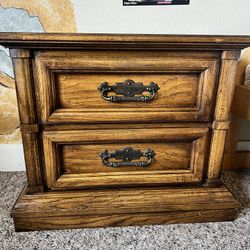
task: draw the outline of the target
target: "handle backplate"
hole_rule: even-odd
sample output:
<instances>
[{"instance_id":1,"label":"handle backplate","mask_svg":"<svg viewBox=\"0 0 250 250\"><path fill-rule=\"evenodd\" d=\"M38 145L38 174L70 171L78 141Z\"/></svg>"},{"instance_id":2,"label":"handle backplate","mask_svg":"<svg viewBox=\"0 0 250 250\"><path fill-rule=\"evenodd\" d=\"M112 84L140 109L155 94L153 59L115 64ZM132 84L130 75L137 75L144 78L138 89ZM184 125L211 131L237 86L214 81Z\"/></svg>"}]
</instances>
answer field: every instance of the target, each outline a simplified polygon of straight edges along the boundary
<instances>
[{"instance_id":1,"label":"handle backplate","mask_svg":"<svg viewBox=\"0 0 250 250\"><path fill-rule=\"evenodd\" d=\"M147 149L146 151L142 151L138 149L136 150L131 147L126 147L122 150L115 150L115 152L111 152L111 153L106 150L101 153L100 152L100 157L102 160L104 165L110 167L129 166L145 167L149 166L152 162L153 158L156 154L155 153L152 149ZM139 161L133 162L133 160L137 160L141 158L142 157L148 158L147 159L147 161ZM109 161L110 158L114 158L116 160L122 160L120 161L112 161L114 162Z\"/></svg>"},{"instance_id":2,"label":"handle backplate","mask_svg":"<svg viewBox=\"0 0 250 250\"><path fill-rule=\"evenodd\" d=\"M134 101L135 102L146 102L150 101L154 99L158 90L160 89L158 85L157 84L153 82L149 83L150 84L146 86L141 83L137 82L135 82L132 80L125 80L125 81L121 83L117 83L111 86L106 82L101 83L101 84L98 89L101 93L102 98L107 101L114 102ZM113 92L118 95L110 96L108 95L109 92ZM142 95L143 92L149 92L149 95Z\"/></svg>"}]
</instances>

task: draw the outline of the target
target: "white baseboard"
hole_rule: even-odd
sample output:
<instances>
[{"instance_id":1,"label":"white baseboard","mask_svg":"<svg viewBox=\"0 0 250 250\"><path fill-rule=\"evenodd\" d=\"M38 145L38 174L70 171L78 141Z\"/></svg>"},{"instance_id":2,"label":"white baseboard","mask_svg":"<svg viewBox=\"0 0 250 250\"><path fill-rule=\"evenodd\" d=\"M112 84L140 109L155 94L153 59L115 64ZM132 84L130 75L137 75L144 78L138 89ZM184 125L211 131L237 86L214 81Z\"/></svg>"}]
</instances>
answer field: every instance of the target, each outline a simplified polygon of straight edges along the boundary
<instances>
[{"instance_id":1,"label":"white baseboard","mask_svg":"<svg viewBox=\"0 0 250 250\"><path fill-rule=\"evenodd\" d=\"M250 141L239 141L237 145L237 151L245 151L243 152L249 151L250 153Z\"/></svg>"},{"instance_id":2,"label":"white baseboard","mask_svg":"<svg viewBox=\"0 0 250 250\"><path fill-rule=\"evenodd\" d=\"M22 144L0 144L0 171L25 171L25 165L23 152L23 148Z\"/></svg>"}]
</instances>

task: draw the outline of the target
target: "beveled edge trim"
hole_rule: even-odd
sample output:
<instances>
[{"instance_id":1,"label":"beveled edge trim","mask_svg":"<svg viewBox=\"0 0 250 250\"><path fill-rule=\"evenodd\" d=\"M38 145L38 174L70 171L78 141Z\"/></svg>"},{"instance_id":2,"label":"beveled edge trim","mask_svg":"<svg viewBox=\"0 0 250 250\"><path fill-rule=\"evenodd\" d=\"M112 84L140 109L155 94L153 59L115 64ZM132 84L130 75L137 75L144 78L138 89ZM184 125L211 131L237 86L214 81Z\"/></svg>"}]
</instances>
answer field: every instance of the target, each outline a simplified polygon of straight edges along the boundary
<instances>
[{"instance_id":1,"label":"beveled edge trim","mask_svg":"<svg viewBox=\"0 0 250 250\"><path fill-rule=\"evenodd\" d=\"M116 47L127 47L131 48L140 47L144 49L157 48L165 48L169 49L173 48L184 49L226 49L241 49L250 46L250 36L238 36L192 35L163 35L143 34L139 35L131 34L92 34L88 33L82 34L70 33L50 33L46 34L40 33L29 33L7 32L5 33L0 33L0 44L1 44L7 47L12 47L47 48L59 48L68 47L73 50L76 47L93 47L97 48L106 47L112 48Z\"/></svg>"},{"instance_id":2,"label":"beveled edge trim","mask_svg":"<svg viewBox=\"0 0 250 250\"><path fill-rule=\"evenodd\" d=\"M80 215L84 213L84 215L103 214L118 213L131 212L153 212L176 211L180 210L184 211L195 210L218 209L227 208L238 208L240 204L233 196L224 185L214 188L196 187L189 186L177 188L169 187L146 187L126 188L104 189L89 190L61 191L53 191L30 195L25 190L20 196L15 205L11 213L12 217L17 216L21 217L26 214L30 217L42 217L64 215ZM155 202L161 200L158 207L155 207ZM106 210L106 205L111 209ZM50 214L45 213L45 211L50 211ZM131 206L131 201L135 206ZM68 206L64 205L68 202ZM115 199L110 199L111 196Z\"/></svg>"}]
</instances>

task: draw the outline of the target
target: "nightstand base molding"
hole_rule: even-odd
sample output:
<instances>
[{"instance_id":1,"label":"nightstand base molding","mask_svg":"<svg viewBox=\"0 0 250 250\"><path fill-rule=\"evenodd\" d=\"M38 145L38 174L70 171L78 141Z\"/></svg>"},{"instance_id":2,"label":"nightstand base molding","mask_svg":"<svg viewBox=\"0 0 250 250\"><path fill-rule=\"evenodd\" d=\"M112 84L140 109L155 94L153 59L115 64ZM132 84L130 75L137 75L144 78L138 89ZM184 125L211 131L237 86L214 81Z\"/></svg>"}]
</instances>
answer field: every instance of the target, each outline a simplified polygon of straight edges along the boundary
<instances>
[{"instance_id":1,"label":"nightstand base molding","mask_svg":"<svg viewBox=\"0 0 250 250\"><path fill-rule=\"evenodd\" d=\"M99 190L52 192L28 195L25 189L14 206L11 214L14 220L16 231L50 230L61 229L86 228L100 227L129 226L160 224L183 223L196 223L234 220L237 214L239 204L226 188L224 186L217 188L204 188L200 187L194 188L135 188Z\"/></svg>"}]
</instances>

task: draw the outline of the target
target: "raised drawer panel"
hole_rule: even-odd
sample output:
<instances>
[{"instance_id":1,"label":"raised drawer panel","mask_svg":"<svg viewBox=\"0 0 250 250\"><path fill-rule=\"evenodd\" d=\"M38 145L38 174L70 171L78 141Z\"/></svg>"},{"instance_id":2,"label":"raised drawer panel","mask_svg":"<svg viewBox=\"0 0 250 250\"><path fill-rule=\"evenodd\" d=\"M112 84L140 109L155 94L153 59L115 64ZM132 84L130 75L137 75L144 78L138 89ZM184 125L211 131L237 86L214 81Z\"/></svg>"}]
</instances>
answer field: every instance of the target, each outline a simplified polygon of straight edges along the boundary
<instances>
[{"instance_id":1,"label":"raised drawer panel","mask_svg":"<svg viewBox=\"0 0 250 250\"><path fill-rule=\"evenodd\" d=\"M132 109L141 108L139 109L156 108L172 108L176 110L180 109L191 109L198 108L200 103L200 95L196 94L201 92L200 88L202 88L202 83L200 83L200 74L191 73L189 74L145 74L127 74L123 73L117 74L67 74L59 73L56 80L58 97L58 106L61 108L69 108L98 109L107 109L111 108L120 110L125 108ZM143 102L129 102L129 101L120 103L107 101L103 100L98 89L101 83L108 81L109 85L113 85L117 83L121 83L127 79L133 79L134 82L139 82L147 85L151 82L156 83L160 88L155 98L151 101L147 103ZM87 85L89 89L85 89Z\"/></svg>"},{"instance_id":2,"label":"raised drawer panel","mask_svg":"<svg viewBox=\"0 0 250 250\"><path fill-rule=\"evenodd\" d=\"M122 150L128 146L127 144L121 143L117 143L114 145L107 144L89 145L80 145L76 144L64 145L61 147L62 163L62 168L63 173L101 173L122 172L127 171L131 172L136 171L146 171L171 170L175 170L179 169L186 170L190 169L190 163L192 148L192 143L188 142L165 142L161 143L129 143L130 148L131 147L134 149L141 149L143 152L149 148L154 150L158 154L154 158L153 164L148 167L131 166L127 167L126 166L114 168L104 166L98 155L105 150L112 152L116 150ZM140 159L132 161L135 162L140 162Z\"/></svg>"},{"instance_id":3,"label":"raised drawer panel","mask_svg":"<svg viewBox=\"0 0 250 250\"><path fill-rule=\"evenodd\" d=\"M207 148L207 142L208 128L205 127L179 128L168 127L170 128L146 129L123 129L91 130L91 133L87 130L44 131L43 138L46 176L47 182L47 187L54 190L59 189L72 189L103 186L128 186L189 183L201 182L203 177L205 155ZM136 154L136 151L147 152L148 148L154 151L155 155L150 159L145 156L135 157L131 154L127 155L122 151L128 148L132 148L132 154ZM117 150L122 152L122 157L111 156L104 161L99 155L104 152L114 153ZM115 167L110 167L108 164L113 162L126 163ZM141 166L134 163L146 162L150 164ZM125 160L125 158L133 157L130 159Z\"/></svg>"},{"instance_id":4,"label":"raised drawer panel","mask_svg":"<svg viewBox=\"0 0 250 250\"><path fill-rule=\"evenodd\" d=\"M213 110L215 88L217 83L219 60L217 53L201 52L176 52L150 51L80 51L68 53L59 51L55 52L40 52L35 56L37 105L40 122L47 124L60 123L128 123L182 121L209 121ZM110 90L103 92L100 85L106 83ZM151 88L151 93L147 88L152 83L157 84L157 90ZM119 91L114 89L118 83Z\"/></svg>"}]
</instances>

